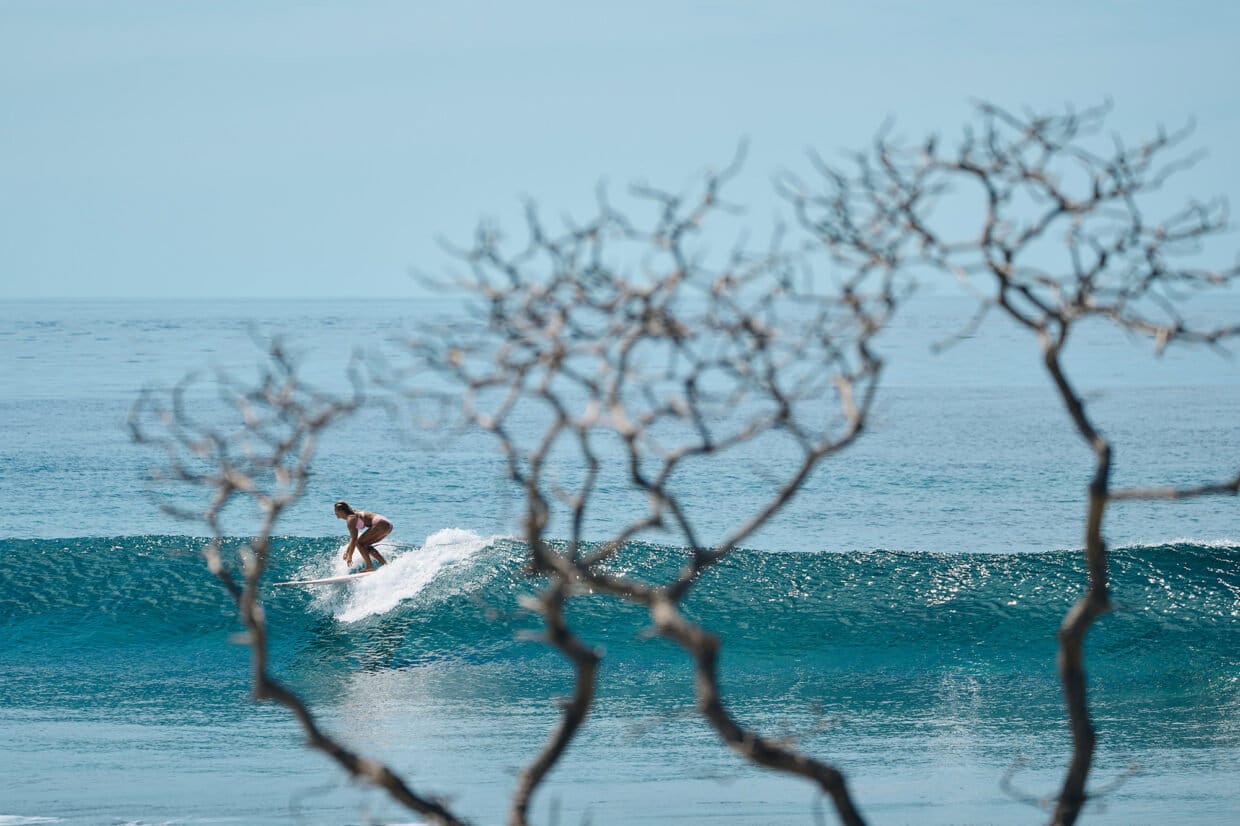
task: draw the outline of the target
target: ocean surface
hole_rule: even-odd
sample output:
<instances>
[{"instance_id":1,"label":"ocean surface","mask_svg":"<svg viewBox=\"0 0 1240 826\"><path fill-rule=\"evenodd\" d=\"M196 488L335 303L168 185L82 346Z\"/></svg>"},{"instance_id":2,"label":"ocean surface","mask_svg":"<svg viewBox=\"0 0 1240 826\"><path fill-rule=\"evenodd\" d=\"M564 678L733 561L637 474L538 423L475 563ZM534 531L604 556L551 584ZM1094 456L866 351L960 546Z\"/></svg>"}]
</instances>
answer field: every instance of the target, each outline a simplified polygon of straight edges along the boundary
<instances>
[{"instance_id":1,"label":"ocean surface","mask_svg":"<svg viewBox=\"0 0 1240 826\"><path fill-rule=\"evenodd\" d=\"M960 330L971 309L958 298L926 297L913 304L881 342L889 365L874 426L855 448L828 460L784 513L702 581L686 610L723 639L723 685L728 705L745 725L789 739L846 772L860 810L874 824L1038 823L1047 815L1001 788L1005 775L1027 797L1053 795L1070 751L1054 660L1056 626L1084 585L1080 525L1092 462L1040 372L1036 346L1021 332L994 322L937 356L928 347ZM285 334L321 386L343 389L343 369L354 347L400 352L394 341L452 310L446 303L412 302L7 302L0 305L0 668L0 824L403 824L420 822L306 748L288 712L248 699L248 658L229 599L201 563L203 526L173 520L155 507L144 475L158 457L129 443L124 421L142 388L168 386L196 368L249 371L269 335ZM378 406L328 432L306 496L280 525L268 581L336 574L344 536L330 504L341 497L395 521L387 568L348 588L266 588L274 673L307 696L326 726L359 751L391 762L420 793L447 797L475 824L502 824L516 776L556 723L555 701L572 689L562 658L522 634L539 624L518 603L539 584L523 574L518 500L487 437L466 432L434 438ZM1108 791L1088 806L1082 823L1240 823L1240 501L1220 497L1176 503L1115 505L1108 513L1115 609L1089 633L1087 666L1099 742L1092 787ZM835 816L808 784L746 766L693 713L691 668L675 645L649 635L641 611L593 597L574 602L570 616L582 637L605 651L598 702L572 749L534 800L537 823L816 824ZM1142 343L1097 328L1073 343L1068 362L1116 452L1117 485L1217 482L1240 470L1240 364L1211 351L1173 350L1155 360ZM758 499L782 461L778 454L749 454L679 480L705 538L723 535ZM673 538L649 535L614 561L632 576L656 578L684 560ZM604 485L586 532L601 539L642 503L617 485ZM1207 320L1240 318L1240 297L1229 296L1193 310ZM235 513L227 530L240 545L254 518Z\"/></svg>"}]
</instances>

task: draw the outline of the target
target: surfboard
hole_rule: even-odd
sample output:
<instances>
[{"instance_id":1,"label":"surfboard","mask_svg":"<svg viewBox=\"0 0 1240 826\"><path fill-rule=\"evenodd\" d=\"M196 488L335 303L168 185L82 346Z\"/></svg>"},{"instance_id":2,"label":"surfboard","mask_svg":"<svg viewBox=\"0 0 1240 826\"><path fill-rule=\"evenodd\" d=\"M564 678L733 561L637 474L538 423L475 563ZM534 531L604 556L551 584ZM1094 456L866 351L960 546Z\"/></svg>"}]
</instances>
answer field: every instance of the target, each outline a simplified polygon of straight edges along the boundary
<instances>
[{"instance_id":1,"label":"surfboard","mask_svg":"<svg viewBox=\"0 0 1240 826\"><path fill-rule=\"evenodd\" d=\"M290 581L273 583L273 585L278 587L289 586L305 586L320 585L341 584L350 582L364 577L376 572L374 570L368 570L345 575L341 575L323 578L307 580Z\"/></svg>"}]
</instances>

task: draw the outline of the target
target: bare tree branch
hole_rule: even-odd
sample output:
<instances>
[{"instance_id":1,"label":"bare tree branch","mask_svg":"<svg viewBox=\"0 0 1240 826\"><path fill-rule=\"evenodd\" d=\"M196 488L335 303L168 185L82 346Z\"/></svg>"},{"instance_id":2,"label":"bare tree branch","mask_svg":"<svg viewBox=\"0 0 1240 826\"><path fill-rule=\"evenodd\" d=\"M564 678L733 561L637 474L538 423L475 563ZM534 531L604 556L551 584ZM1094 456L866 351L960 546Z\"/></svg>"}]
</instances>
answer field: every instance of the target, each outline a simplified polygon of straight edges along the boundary
<instances>
[{"instance_id":1,"label":"bare tree branch","mask_svg":"<svg viewBox=\"0 0 1240 826\"><path fill-rule=\"evenodd\" d=\"M1109 497L1112 501L1129 500L1152 500L1187 499L1220 494L1235 495L1240 492L1240 474L1227 482L1180 488L1172 487L1123 489L1110 491Z\"/></svg>"},{"instance_id":2,"label":"bare tree branch","mask_svg":"<svg viewBox=\"0 0 1240 826\"><path fill-rule=\"evenodd\" d=\"M839 770L742 728L723 706L716 670L717 639L687 620L677 608L705 571L750 537L793 498L824 458L849 446L862 432L874 400L882 364L870 345L898 305L890 281L869 279L866 269L844 276L832 291L815 292L793 286L794 274L806 272L807 259L778 247L751 253L742 244L715 258L702 239L716 237L713 222L718 213L729 214L720 192L739 169L739 155L725 170L708 176L695 193L679 194L638 186L634 197L655 204L654 220L641 225L600 196L598 214L554 233L529 206L525 246L510 252L494 229L479 228L472 248L459 251L471 274L460 287L485 299L484 328L446 345L442 339L412 345L416 357L463 387L466 416L497 437L511 476L524 492L527 508L525 531L532 571L552 581L535 602L547 625L547 641L561 650L576 670L576 688L554 733L524 772L509 815L511 824L527 823L529 800L582 724L592 703L598 657L564 625L562 606L581 592L599 592L647 607L657 631L680 644L697 665L698 708L725 742L756 764L810 778L831 797L843 822L861 823ZM795 456L767 498L708 546L679 485L688 467L770 439L794 446ZM624 456L628 485L645 496L649 508L599 542L591 508L604 456L618 444ZM665 583L641 582L609 571L607 566L632 541L653 530L679 534L687 551L681 571ZM570 534L563 549L548 542L549 521L562 511ZM559 476L566 466L579 469L570 483Z\"/></svg>"},{"instance_id":3,"label":"bare tree branch","mask_svg":"<svg viewBox=\"0 0 1240 826\"><path fill-rule=\"evenodd\" d=\"M353 752L323 730L303 700L269 672L268 631L261 595L273 531L285 511L302 497L321 434L335 422L355 412L364 403L356 362L349 369L353 395L339 397L319 391L298 378L296 363L279 339L271 343L267 364L252 385L226 373L218 373L213 384L224 411L232 411L232 424L199 422L190 412L196 406L188 397L198 387L194 377L188 377L168 393L144 392L130 413L129 426L134 442L160 450L165 463L151 474L156 491L199 490L207 496L206 504L198 507L160 502L165 511L179 518L200 521L209 528L212 538L203 552L208 567L233 597L251 654L252 693L255 699L277 701L291 712L305 731L308 745L325 753L352 776L385 790L394 800L440 824L463 824L441 801L416 794L391 768ZM226 533L221 519L226 508L238 500L248 500L258 507L261 520L254 537L239 549L234 563L221 555Z\"/></svg>"},{"instance_id":4,"label":"bare tree branch","mask_svg":"<svg viewBox=\"0 0 1240 826\"><path fill-rule=\"evenodd\" d=\"M1061 356L1078 321L1096 317L1151 340L1156 354L1177 343L1217 345L1240 334L1240 325L1205 326L1187 321L1179 310L1185 295L1235 283L1240 277L1237 267L1216 270L1176 264L1177 259L1197 257L1205 240L1226 228L1229 216L1224 202L1192 203L1157 224L1146 219L1143 202L1198 156L1174 155L1191 131L1164 132L1132 146L1115 139L1109 150L1096 146L1110 105L1060 113L1017 115L988 103L979 103L977 125L966 130L955 150L944 150L938 137L914 146L899 145L880 132L871 153L856 156L852 173L839 171L814 158L820 181L814 186L786 174L780 184L802 222L846 265L886 270L889 279L949 275L978 296L980 309L961 337L994 307L1038 337L1047 371L1074 426L1094 456L1094 474L1088 490L1084 542L1088 587L1060 625L1059 668L1073 741L1072 754L1051 821L1057 824L1075 823L1083 805L1097 737L1089 713L1084 666L1084 638L1094 621L1110 609L1104 519L1107 502L1123 499L1174 498L1236 492L1240 481L1198 487L1113 491L1109 485L1114 450L1091 418L1081 395L1064 370ZM946 220L947 203L953 216L971 215L969 222Z\"/></svg>"},{"instance_id":5,"label":"bare tree branch","mask_svg":"<svg viewBox=\"0 0 1240 826\"><path fill-rule=\"evenodd\" d=\"M1161 131L1139 144L1102 140L1110 105L1050 114L1018 113L980 102L976 120L950 150L936 136L908 146L885 129L842 170L815 156L813 183L785 174L776 183L798 220L757 250L720 223L740 214L722 195L741 169L744 153L685 193L635 186L638 209L622 211L600 190L594 215L553 226L527 203L523 243L513 245L496 227L481 224L469 244L452 249L463 272L454 288L473 298L474 323L425 332L408 342L413 371L384 367L371 382L404 397L437 425L458 402L465 422L491 433L522 499L528 572L540 581L525 605L543 618L543 640L573 667L574 686L554 728L521 773L508 810L511 825L526 826L536 794L573 742L593 707L602 655L571 629L567 616L572 599L595 593L643 607L655 632L679 645L695 669L695 708L724 744L755 765L806 778L831 800L841 823L864 823L840 768L747 727L728 710L719 675L720 638L684 615L683 604L709 571L769 524L826 462L863 436L884 369L875 342L913 285L929 277L950 277L978 299L978 311L945 346L958 342L993 312L1007 317L1036 338L1056 393L1094 463L1084 505L1084 591L1060 623L1058 665L1073 746L1054 803L1053 824L1074 824L1085 805L1097 739L1090 713L1083 642L1094 623L1111 609L1104 523L1109 502L1130 499L1176 499L1240 491L1240 479L1192 487L1111 488L1114 451L1063 363L1078 323L1095 318L1150 340L1156 353L1177 345L1223 346L1240 335L1240 324L1203 325L1184 316L1184 297L1240 281L1240 270L1197 267L1203 244L1226 227L1230 216L1223 202L1192 203L1158 222L1147 218L1149 196L1196 159L1180 150L1190 131ZM302 495L320 435L364 402L356 372L353 395L339 398L309 388L278 341L256 383L217 374L215 401L205 405L194 377L167 392L144 394L130 418L135 441L161 450L164 465L151 477L167 512L208 525L207 566L234 598L251 650L255 698L282 702L302 724L310 745L435 823L461 823L442 802L415 793L390 769L350 751L322 731L304 702L270 675L260 590L274 526ZM686 481L695 470L725 457L747 459L776 445L780 466L758 472L769 488L729 524L702 524ZM678 538L678 570L646 581L621 572L632 543L653 534ZM259 532L231 560L225 553L223 514L238 501L258 506ZM623 484L646 504L623 516L598 514L601 486ZM427 369L448 389L410 388ZM196 491L194 501L168 489Z\"/></svg>"}]
</instances>

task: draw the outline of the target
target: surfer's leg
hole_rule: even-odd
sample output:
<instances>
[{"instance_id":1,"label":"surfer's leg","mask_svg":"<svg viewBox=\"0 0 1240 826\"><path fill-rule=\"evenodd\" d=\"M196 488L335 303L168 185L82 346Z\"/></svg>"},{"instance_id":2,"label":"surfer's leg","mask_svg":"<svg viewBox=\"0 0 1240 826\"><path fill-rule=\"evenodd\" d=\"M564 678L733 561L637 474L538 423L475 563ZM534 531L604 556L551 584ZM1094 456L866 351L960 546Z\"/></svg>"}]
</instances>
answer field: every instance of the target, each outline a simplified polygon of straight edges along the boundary
<instances>
[{"instance_id":1,"label":"surfer's leg","mask_svg":"<svg viewBox=\"0 0 1240 826\"><path fill-rule=\"evenodd\" d=\"M386 561L374 545L392 532L392 525L388 523L378 523L365 531L358 539L357 546L363 557L365 564L363 568L367 570L377 567L373 561L377 559L379 564L386 565Z\"/></svg>"},{"instance_id":2,"label":"surfer's leg","mask_svg":"<svg viewBox=\"0 0 1240 826\"><path fill-rule=\"evenodd\" d=\"M359 546L365 563L364 569L368 570L376 568L380 565L387 565L386 561L375 547L371 546Z\"/></svg>"}]
</instances>

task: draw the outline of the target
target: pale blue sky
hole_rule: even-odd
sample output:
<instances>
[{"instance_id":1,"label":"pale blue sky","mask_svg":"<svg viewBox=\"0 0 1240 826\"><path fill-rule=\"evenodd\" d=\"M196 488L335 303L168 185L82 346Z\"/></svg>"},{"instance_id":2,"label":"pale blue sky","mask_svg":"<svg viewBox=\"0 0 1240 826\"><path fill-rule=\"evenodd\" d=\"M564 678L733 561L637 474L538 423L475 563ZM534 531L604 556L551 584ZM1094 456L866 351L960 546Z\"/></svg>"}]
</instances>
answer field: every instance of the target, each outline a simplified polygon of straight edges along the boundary
<instances>
[{"instance_id":1,"label":"pale blue sky","mask_svg":"<svg viewBox=\"0 0 1240 826\"><path fill-rule=\"evenodd\" d=\"M602 178L617 190L636 178L676 188L702 168L727 161L742 137L752 144L744 178L733 194L754 203L758 220L769 219L768 176L779 167L803 168L808 146L827 154L864 144L886 117L894 116L909 135L930 129L954 133L978 96L1015 108L1115 100L1114 127L1132 133L1197 119L1196 143L1211 152L1184 183L1194 192L1240 201L1240 5L1226 2L1010 2L971 0L940 2L559 2L240 0L0 0L0 275L8 298L415 295L410 268L440 273L449 264L435 238L466 239L481 216L516 222L521 197L533 197L551 213L587 206Z\"/></svg>"}]
</instances>

